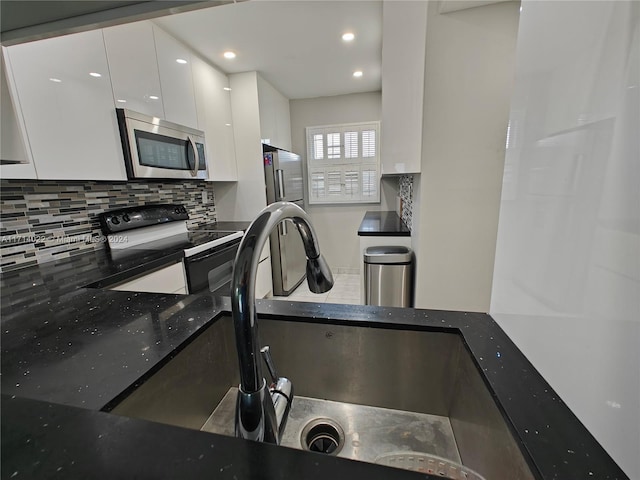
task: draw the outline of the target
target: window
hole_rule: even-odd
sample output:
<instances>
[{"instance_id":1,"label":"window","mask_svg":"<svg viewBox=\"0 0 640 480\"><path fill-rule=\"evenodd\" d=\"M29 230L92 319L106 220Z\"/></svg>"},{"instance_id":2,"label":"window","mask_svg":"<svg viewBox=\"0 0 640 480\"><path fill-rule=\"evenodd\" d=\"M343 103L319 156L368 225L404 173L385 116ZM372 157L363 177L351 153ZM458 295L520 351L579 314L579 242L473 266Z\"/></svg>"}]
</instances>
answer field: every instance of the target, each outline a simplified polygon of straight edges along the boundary
<instances>
[{"instance_id":1,"label":"window","mask_svg":"<svg viewBox=\"0 0 640 480\"><path fill-rule=\"evenodd\" d=\"M380 202L379 133L379 122L368 122L368 123L307 127L307 160L309 204L336 203L369 203Z\"/></svg>"}]
</instances>

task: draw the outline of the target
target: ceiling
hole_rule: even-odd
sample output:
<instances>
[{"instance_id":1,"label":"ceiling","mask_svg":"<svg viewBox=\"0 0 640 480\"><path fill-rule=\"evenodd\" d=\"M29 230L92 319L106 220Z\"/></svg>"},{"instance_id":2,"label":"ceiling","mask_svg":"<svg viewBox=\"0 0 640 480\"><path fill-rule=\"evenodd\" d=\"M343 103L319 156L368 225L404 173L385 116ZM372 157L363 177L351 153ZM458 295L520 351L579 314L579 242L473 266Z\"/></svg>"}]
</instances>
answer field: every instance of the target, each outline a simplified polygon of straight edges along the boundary
<instances>
[{"instance_id":1,"label":"ceiling","mask_svg":"<svg viewBox=\"0 0 640 480\"><path fill-rule=\"evenodd\" d=\"M256 70L286 97L291 99L308 98L362 92L380 91L381 87L382 1L282 0L252 0L163 17L154 20L157 24L192 48L227 74ZM355 33L355 39L348 44L340 38L347 31ZM224 59L223 52L227 50L233 50L238 56L232 60ZM361 78L354 78L352 73L357 70L364 72Z\"/></svg>"}]
</instances>

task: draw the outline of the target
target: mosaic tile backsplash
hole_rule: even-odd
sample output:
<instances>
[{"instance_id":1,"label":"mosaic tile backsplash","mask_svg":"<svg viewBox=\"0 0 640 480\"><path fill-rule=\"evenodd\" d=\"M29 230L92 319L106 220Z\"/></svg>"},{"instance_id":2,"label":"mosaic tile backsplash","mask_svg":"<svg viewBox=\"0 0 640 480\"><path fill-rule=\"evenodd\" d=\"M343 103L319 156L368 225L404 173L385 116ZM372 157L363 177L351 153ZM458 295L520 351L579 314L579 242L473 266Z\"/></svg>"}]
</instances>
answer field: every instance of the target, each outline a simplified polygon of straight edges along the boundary
<instances>
[{"instance_id":1,"label":"mosaic tile backsplash","mask_svg":"<svg viewBox=\"0 0 640 480\"><path fill-rule=\"evenodd\" d=\"M400 197L402 200L402 207L401 218L409 229L412 230L413 197L413 175L404 175L399 177L399 184L398 188Z\"/></svg>"},{"instance_id":2,"label":"mosaic tile backsplash","mask_svg":"<svg viewBox=\"0 0 640 480\"><path fill-rule=\"evenodd\" d=\"M0 214L0 271L7 271L99 249L105 248L105 239L100 230L98 215L104 211L147 204L176 203L184 205L190 216L189 227L216 222L213 185L204 181L140 181L134 182L52 181L3 180L0 184L1 209ZM206 192L206 203L203 203L203 192Z\"/></svg>"}]
</instances>

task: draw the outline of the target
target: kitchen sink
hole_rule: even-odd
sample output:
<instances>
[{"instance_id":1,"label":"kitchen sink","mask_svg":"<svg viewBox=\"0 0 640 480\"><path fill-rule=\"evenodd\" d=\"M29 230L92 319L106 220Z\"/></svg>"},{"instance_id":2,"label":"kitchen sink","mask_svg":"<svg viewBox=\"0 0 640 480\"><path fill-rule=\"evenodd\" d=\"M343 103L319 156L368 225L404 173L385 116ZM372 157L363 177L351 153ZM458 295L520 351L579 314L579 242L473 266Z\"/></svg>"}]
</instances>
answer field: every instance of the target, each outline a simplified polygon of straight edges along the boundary
<instances>
[{"instance_id":1,"label":"kitchen sink","mask_svg":"<svg viewBox=\"0 0 640 480\"><path fill-rule=\"evenodd\" d=\"M447 478L514 478L527 480L533 477L517 444L459 335L452 333L313 323L292 319L260 318L261 344L268 345L279 372L293 381L295 397L282 439L282 446L436 474ZM114 407L111 413L226 435L233 435L236 393L239 380L232 319L225 315L210 326L179 353Z\"/></svg>"}]
</instances>

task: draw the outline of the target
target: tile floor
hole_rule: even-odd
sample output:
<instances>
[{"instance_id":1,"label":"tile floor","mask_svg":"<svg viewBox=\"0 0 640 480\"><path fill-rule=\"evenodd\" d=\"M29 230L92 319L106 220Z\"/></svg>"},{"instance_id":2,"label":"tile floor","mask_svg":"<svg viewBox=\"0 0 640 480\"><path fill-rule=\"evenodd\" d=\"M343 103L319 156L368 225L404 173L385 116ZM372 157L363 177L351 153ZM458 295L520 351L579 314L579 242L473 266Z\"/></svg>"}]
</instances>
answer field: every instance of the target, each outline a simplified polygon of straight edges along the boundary
<instances>
[{"instance_id":1,"label":"tile floor","mask_svg":"<svg viewBox=\"0 0 640 480\"><path fill-rule=\"evenodd\" d=\"M307 302L349 304L363 304L360 300L360 276L356 274L336 274L334 277L334 286L329 292L322 294L315 294L310 291L305 280L289 297L281 297L275 296L271 299L278 300L296 301Z\"/></svg>"}]
</instances>

